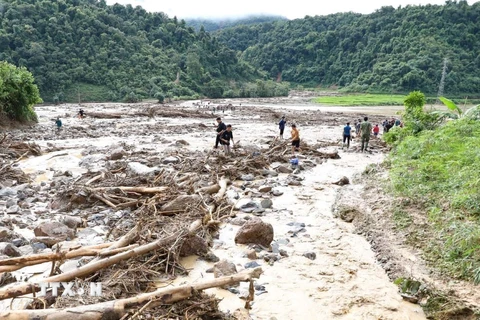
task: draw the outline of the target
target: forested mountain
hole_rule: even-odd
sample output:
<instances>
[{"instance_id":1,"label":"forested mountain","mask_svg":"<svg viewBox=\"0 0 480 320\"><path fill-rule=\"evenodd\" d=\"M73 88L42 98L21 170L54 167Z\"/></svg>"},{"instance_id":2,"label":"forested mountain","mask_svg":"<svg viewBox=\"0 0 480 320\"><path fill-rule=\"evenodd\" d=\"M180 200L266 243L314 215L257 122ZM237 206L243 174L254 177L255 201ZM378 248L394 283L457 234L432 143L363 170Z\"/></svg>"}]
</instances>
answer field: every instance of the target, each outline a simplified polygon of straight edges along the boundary
<instances>
[{"instance_id":1,"label":"forested mountain","mask_svg":"<svg viewBox=\"0 0 480 320\"><path fill-rule=\"evenodd\" d=\"M236 26L241 25L248 25L268 22L281 21L287 21L288 19L284 17L280 16L266 15L253 15L242 18L218 19L185 19L188 26L192 26L195 30L199 31L203 25L204 30L208 32L215 31L222 29Z\"/></svg>"},{"instance_id":2,"label":"forested mountain","mask_svg":"<svg viewBox=\"0 0 480 320\"><path fill-rule=\"evenodd\" d=\"M402 8L384 7L371 14L366 15L349 13L310 17L289 21L280 21L249 26L239 26L220 30L214 34L231 48L242 51L242 59L267 71L272 79L281 79L296 83L327 86L332 85L346 86L355 91L365 90L391 92L407 92L413 90L420 90L427 93L437 93L442 74L443 60L447 58L447 72L445 80L445 93L452 95L464 93L474 94L480 92L480 2L470 5L465 1L448 1L443 5L409 6Z\"/></svg>"},{"instance_id":3,"label":"forested mountain","mask_svg":"<svg viewBox=\"0 0 480 320\"><path fill-rule=\"evenodd\" d=\"M78 90L82 100L119 100L126 96L132 99L153 97L157 95L176 96L194 96L199 93L209 96L220 96L226 93L232 95L238 94L249 95L241 81L259 80L261 74L244 62L239 62L235 51L230 49L206 32L197 33L182 20L171 19L162 13L150 13L139 7L116 5L108 6L104 0L2 0L0 4L0 59L29 69L34 75L44 101L76 99Z\"/></svg>"}]
</instances>

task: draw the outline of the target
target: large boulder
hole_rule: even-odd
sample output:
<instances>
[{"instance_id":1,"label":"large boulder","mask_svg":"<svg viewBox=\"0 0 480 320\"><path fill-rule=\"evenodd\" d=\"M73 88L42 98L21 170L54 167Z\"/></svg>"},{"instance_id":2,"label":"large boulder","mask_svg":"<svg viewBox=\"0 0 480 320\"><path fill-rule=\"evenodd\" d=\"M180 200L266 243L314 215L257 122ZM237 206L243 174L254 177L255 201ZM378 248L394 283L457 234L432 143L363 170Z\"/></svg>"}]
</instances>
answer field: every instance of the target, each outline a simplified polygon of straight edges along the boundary
<instances>
[{"instance_id":1,"label":"large boulder","mask_svg":"<svg viewBox=\"0 0 480 320\"><path fill-rule=\"evenodd\" d=\"M206 241L202 238L197 235L191 235L185 239L180 250L180 257L184 257L192 255L195 255L202 256L208 253L208 245Z\"/></svg>"},{"instance_id":2,"label":"large boulder","mask_svg":"<svg viewBox=\"0 0 480 320\"><path fill-rule=\"evenodd\" d=\"M44 222L40 224L34 229L34 233L36 237L47 237L60 238L64 238L68 240L68 238L72 239L74 236L74 231L66 226L65 224L58 222L54 221L52 222Z\"/></svg>"},{"instance_id":3,"label":"large boulder","mask_svg":"<svg viewBox=\"0 0 480 320\"><path fill-rule=\"evenodd\" d=\"M197 205L201 200L201 197L198 195L180 195L180 196L162 206L161 209L163 211L179 211L184 210L188 207L193 205Z\"/></svg>"},{"instance_id":4,"label":"large boulder","mask_svg":"<svg viewBox=\"0 0 480 320\"><path fill-rule=\"evenodd\" d=\"M260 218L253 218L245 223L238 231L234 239L236 244L256 244L260 245L264 247L268 247L273 240L274 236L274 232L273 227L271 224L263 222Z\"/></svg>"}]
</instances>

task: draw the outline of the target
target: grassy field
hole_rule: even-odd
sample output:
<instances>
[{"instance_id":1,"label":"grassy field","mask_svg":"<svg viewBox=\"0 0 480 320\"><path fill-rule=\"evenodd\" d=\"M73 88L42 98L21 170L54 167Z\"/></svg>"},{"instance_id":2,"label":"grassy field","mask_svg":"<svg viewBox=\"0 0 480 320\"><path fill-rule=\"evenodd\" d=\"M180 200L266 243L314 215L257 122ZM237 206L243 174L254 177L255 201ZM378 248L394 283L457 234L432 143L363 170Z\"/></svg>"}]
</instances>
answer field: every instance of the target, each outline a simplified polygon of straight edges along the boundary
<instances>
[{"instance_id":1,"label":"grassy field","mask_svg":"<svg viewBox=\"0 0 480 320\"><path fill-rule=\"evenodd\" d=\"M394 218L397 227L410 229L419 236L411 237L416 246L423 247L427 260L450 276L470 280L480 284L480 152L478 147L480 143L480 122L465 119L450 122L432 131L424 131L418 136L411 136L402 141L390 156L390 178L395 193L400 197L410 199L410 205L403 207L399 202L395 210ZM416 226L413 218L408 214L413 210L427 219L428 224Z\"/></svg>"},{"instance_id":2,"label":"grassy field","mask_svg":"<svg viewBox=\"0 0 480 320\"><path fill-rule=\"evenodd\" d=\"M314 98L313 102L324 105L341 106L374 106L403 105L406 96L402 95L376 94L345 94L347 95L331 96L325 96Z\"/></svg>"}]
</instances>

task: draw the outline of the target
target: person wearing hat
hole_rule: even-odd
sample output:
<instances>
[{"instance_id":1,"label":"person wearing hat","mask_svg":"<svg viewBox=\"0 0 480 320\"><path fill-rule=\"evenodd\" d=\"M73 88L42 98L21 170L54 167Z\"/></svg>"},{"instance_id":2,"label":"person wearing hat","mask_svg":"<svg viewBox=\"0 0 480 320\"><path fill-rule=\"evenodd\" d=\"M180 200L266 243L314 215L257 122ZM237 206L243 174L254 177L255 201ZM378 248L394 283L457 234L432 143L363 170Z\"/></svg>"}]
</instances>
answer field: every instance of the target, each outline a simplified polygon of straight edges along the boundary
<instances>
[{"instance_id":1,"label":"person wearing hat","mask_svg":"<svg viewBox=\"0 0 480 320\"><path fill-rule=\"evenodd\" d=\"M297 129L295 124L292 124L292 129L291 133L292 137L292 154L295 154L295 151L299 151L300 145L300 138L298 129Z\"/></svg>"},{"instance_id":2,"label":"person wearing hat","mask_svg":"<svg viewBox=\"0 0 480 320\"><path fill-rule=\"evenodd\" d=\"M284 117L283 115L279 123L280 135L281 138L283 138L283 134L284 132L285 126L287 122L285 119L285 115Z\"/></svg>"}]
</instances>

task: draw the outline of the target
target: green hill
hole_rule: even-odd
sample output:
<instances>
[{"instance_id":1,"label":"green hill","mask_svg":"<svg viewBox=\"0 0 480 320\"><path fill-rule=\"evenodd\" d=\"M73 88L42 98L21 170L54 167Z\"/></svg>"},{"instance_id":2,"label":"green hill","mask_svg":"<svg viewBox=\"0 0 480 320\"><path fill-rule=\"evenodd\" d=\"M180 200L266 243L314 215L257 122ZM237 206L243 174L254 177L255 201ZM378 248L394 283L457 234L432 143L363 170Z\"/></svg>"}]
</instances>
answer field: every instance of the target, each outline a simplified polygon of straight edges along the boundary
<instances>
[{"instance_id":1,"label":"green hill","mask_svg":"<svg viewBox=\"0 0 480 320\"><path fill-rule=\"evenodd\" d=\"M347 13L310 17L288 21L281 21L252 25L242 25L220 30L215 33L221 41L231 48L242 52L241 59L268 72L271 79L281 79L292 82L312 86L326 86L337 85L355 91L396 92L408 92L416 89L431 94L436 94L439 88L444 58L448 60L444 92L450 96L461 94L478 94L480 86L480 2L470 5L465 1L448 1L443 5L409 6L403 8L383 7L374 13L366 15L351 13Z\"/></svg>"},{"instance_id":2,"label":"green hill","mask_svg":"<svg viewBox=\"0 0 480 320\"><path fill-rule=\"evenodd\" d=\"M266 15L251 15L246 17L240 18L218 19L185 19L188 26L192 26L195 30L199 31L203 25L204 30L208 32L216 31L221 29L228 28L241 25L249 25L268 22L281 21L287 21L288 19L284 17L280 16Z\"/></svg>"},{"instance_id":3,"label":"green hill","mask_svg":"<svg viewBox=\"0 0 480 320\"><path fill-rule=\"evenodd\" d=\"M239 94L243 82L261 79L263 75L246 63L238 60L235 51L230 49L206 32L197 33L182 20L171 19L162 13L149 13L140 7L124 6L117 4L110 6L103 0L3 0L0 4L0 60L4 60L19 66L26 66L34 75L44 101L61 100L76 100L79 96L83 100L119 100L127 96L134 98L148 98L160 93L168 97L205 95L217 96L229 91L231 95ZM250 94L243 89L244 96Z\"/></svg>"}]
</instances>

